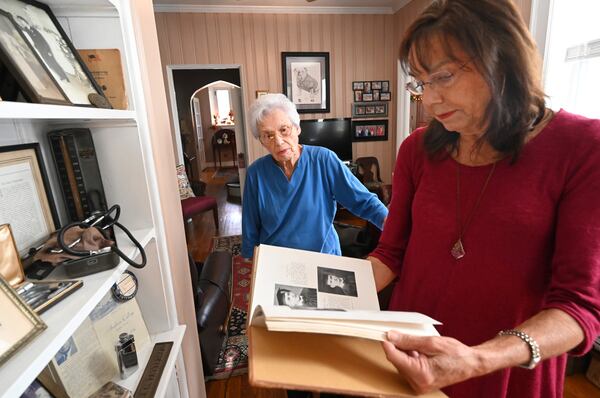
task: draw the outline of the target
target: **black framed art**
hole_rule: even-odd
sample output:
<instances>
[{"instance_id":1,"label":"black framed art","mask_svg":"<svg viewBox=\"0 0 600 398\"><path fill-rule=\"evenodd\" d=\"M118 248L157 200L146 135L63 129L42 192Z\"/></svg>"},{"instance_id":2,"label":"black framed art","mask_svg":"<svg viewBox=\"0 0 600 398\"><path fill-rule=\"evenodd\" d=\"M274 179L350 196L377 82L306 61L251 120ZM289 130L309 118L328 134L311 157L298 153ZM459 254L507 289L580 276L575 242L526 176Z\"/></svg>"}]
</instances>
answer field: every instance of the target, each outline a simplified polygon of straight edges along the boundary
<instances>
[{"instance_id":1,"label":"black framed art","mask_svg":"<svg viewBox=\"0 0 600 398\"><path fill-rule=\"evenodd\" d=\"M352 133L353 141L384 141L388 140L388 119L382 119L380 120L360 120L352 121Z\"/></svg>"},{"instance_id":2,"label":"black framed art","mask_svg":"<svg viewBox=\"0 0 600 398\"><path fill-rule=\"evenodd\" d=\"M351 113L353 118L379 118L388 116L388 102L364 102L362 103L352 103L352 111ZM363 101L365 95L363 93Z\"/></svg>"},{"instance_id":3,"label":"black framed art","mask_svg":"<svg viewBox=\"0 0 600 398\"><path fill-rule=\"evenodd\" d=\"M31 102L39 103L62 104L70 104L62 91L57 85L54 79L38 55L29 44L10 14L0 10L0 58L10 74L16 81L27 100Z\"/></svg>"},{"instance_id":4,"label":"black framed art","mask_svg":"<svg viewBox=\"0 0 600 398\"><path fill-rule=\"evenodd\" d=\"M299 113L328 113L330 109L329 76L329 53L325 52L282 52L283 93L295 104Z\"/></svg>"},{"instance_id":5,"label":"black framed art","mask_svg":"<svg viewBox=\"0 0 600 398\"><path fill-rule=\"evenodd\" d=\"M38 57L41 62L54 79L68 100L74 105L89 106L108 102L102 91L52 12L48 6L35 0L3 0L0 4L0 9L11 16L17 28Z\"/></svg>"}]
</instances>

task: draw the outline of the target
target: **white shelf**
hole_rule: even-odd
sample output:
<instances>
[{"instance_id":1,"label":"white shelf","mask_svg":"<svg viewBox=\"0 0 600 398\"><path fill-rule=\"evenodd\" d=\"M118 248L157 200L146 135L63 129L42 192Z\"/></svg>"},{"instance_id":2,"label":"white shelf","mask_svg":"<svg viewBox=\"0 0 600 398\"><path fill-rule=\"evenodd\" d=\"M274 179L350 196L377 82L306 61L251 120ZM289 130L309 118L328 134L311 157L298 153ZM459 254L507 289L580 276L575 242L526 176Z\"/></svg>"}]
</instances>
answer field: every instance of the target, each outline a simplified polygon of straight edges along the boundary
<instances>
[{"instance_id":1,"label":"white shelf","mask_svg":"<svg viewBox=\"0 0 600 398\"><path fill-rule=\"evenodd\" d=\"M58 350L76 330L109 290L123 272L129 265L122 260L119 265L113 269L83 277L83 286L71 295L44 313L41 317L48 327L31 342L24 347L0 367L0 397L5 398L19 397L53 357ZM128 257L133 258L138 254L137 248L121 233L117 232L117 240L119 247ZM154 228L130 231L144 248L154 236ZM50 277L55 277L56 270Z\"/></svg>"},{"instance_id":2,"label":"white shelf","mask_svg":"<svg viewBox=\"0 0 600 398\"><path fill-rule=\"evenodd\" d=\"M112 381L129 390L133 393L136 389L150 357L153 348L156 343L172 341L173 345L171 349L154 398L160 398L165 396L166 390L173 371L185 332L186 325L180 325L169 331L151 336L151 343L146 346L143 350L139 352L139 367L137 371L128 378L123 380L117 378Z\"/></svg>"},{"instance_id":3,"label":"white shelf","mask_svg":"<svg viewBox=\"0 0 600 398\"><path fill-rule=\"evenodd\" d=\"M113 124L116 122L121 122L127 124L136 124L136 115L135 111L127 110L103 109L99 108L74 106L41 104L37 104L17 102L3 101L0 104L0 119L20 119L32 121L96 121L105 124Z\"/></svg>"}]
</instances>

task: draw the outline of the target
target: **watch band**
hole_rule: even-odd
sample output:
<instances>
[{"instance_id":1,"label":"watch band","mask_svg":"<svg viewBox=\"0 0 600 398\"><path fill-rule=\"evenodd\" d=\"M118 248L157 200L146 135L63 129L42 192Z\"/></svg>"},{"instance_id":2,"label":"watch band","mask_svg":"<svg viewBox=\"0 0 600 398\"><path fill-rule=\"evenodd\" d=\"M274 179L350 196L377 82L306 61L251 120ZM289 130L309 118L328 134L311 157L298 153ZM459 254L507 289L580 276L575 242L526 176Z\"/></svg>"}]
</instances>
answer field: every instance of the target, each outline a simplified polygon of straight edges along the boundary
<instances>
[{"instance_id":1,"label":"watch band","mask_svg":"<svg viewBox=\"0 0 600 398\"><path fill-rule=\"evenodd\" d=\"M534 369L541 360L539 345L537 343L532 337L525 333L519 330L513 329L508 330L503 330L498 333L498 335L510 335L518 337L526 343L530 349L531 357L530 361L524 365L520 365L520 367L528 369Z\"/></svg>"}]
</instances>

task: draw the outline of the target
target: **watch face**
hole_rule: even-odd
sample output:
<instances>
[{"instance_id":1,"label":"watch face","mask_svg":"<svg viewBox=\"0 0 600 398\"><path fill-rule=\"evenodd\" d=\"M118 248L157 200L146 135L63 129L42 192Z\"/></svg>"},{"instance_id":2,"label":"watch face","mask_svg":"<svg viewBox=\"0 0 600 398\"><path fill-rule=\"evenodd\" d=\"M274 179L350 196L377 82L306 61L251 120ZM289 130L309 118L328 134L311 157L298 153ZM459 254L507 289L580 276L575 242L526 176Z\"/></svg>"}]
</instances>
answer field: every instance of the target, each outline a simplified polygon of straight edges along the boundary
<instances>
[{"instance_id":1,"label":"watch face","mask_svg":"<svg viewBox=\"0 0 600 398\"><path fill-rule=\"evenodd\" d=\"M126 301L132 299L136 295L138 288L138 281L136 276L130 271L124 271L117 282L113 285L112 289L113 295L118 301Z\"/></svg>"}]
</instances>

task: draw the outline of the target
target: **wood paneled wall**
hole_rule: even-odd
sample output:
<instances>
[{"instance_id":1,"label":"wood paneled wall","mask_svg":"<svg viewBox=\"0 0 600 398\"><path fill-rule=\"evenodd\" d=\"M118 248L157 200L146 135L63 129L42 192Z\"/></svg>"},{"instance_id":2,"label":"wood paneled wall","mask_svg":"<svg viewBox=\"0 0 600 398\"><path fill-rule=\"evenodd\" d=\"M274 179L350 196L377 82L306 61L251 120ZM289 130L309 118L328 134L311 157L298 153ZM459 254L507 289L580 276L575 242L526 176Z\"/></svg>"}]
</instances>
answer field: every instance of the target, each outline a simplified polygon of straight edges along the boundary
<instances>
[{"instance_id":1,"label":"wood paneled wall","mask_svg":"<svg viewBox=\"0 0 600 398\"><path fill-rule=\"evenodd\" d=\"M305 114L302 118L317 118L350 117L353 99L352 80L389 80L392 93L392 100L389 105L389 141L353 143L354 158L365 156L376 156L379 160L384 181L390 182L394 159L395 135L395 62L396 62L394 15L270 14L167 13L156 13L157 27L163 67L170 64L238 64L242 66L242 85L246 110L254 99L256 90L267 90L271 92L282 92L281 51L324 51L330 53L331 112L327 114ZM267 153L247 130L248 156L250 162Z\"/></svg>"},{"instance_id":2,"label":"wood paneled wall","mask_svg":"<svg viewBox=\"0 0 600 398\"><path fill-rule=\"evenodd\" d=\"M353 99L352 80L389 80L392 93L392 100L389 105L389 141L353 143L353 157L376 156L379 160L384 181L390 182L395 159L397 84L397 57L400 40L404 31L416 16L429 4L432 0L413 0L394 15L305 14L175 13L156 13L156 19L163 71L166 65L177 64L205 65L212 64L236 64L242 66L242 87L244 94L243 102L246 110L254 99L256 90L282 92L281 51L324 51L330 53L331 113L301 115L302 118L317 118L350 117ZM248 157L250 163L267 152L246 128ZM529 24L531 0L514 0Z\"/></svg>"}]
</instances>

